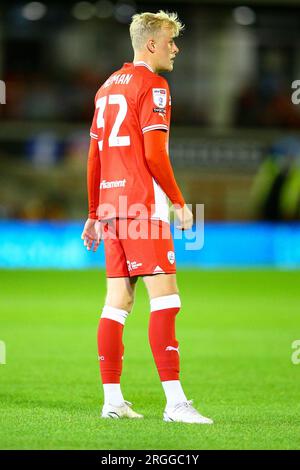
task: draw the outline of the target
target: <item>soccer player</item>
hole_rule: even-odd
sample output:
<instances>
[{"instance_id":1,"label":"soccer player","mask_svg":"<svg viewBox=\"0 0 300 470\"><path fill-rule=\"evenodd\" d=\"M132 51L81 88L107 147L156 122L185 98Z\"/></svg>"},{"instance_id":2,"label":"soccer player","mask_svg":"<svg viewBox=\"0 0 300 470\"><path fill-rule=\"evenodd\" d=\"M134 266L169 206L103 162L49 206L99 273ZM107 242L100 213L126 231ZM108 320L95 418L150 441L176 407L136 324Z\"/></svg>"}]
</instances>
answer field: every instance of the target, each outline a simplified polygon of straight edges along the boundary
<instances>
[{"instance_id":1,"label":"soccer player","mask_svg":"<svg viewBox=\"0 0 300 470\"><path fill-rule=\"evenodd\" d=\"M179 351L175 333L175 320L181 305L176 279L176 267L173 242L170 232L168 198L174 206L180 229L191 229L193 222L193 217L176 182L168 155L168 140L170 125L171 97L167 81L157 73L165 71L172 72L175 58L179 51L174 41L183 27L176 14L161 11L157 13L143 13L134 15L130 27L130 34L134 51L134 63L126 63L109 77L97 92L95 99L95 111L90 134L91 138L88 160L88 178L89 214L81 236L87 249L96 251L101 240L104 239L107 281L107 294L98 329L98 350L104 394L103 418L142 418L123 397L120 385L124 347L122 341L123 328L127 317L133 306L135 287L138 277L142 277L150 297L149 340L154 359L166 398L166 407L163 414L164 421L211 424L212 420L201 415L186 397L179 379Z\"/></svg>"}]
</instances>

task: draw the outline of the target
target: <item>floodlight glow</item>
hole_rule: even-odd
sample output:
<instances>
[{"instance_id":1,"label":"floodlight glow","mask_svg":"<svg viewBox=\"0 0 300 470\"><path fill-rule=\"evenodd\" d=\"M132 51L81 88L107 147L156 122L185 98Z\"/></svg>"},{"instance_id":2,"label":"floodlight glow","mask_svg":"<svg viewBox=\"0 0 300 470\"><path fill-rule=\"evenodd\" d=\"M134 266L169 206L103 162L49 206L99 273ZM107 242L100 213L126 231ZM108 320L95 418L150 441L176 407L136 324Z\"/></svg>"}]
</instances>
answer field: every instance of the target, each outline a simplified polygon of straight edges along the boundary
<instances>
[{"instance_id":1,"label":"floodlight glow","mask_svg":"<svg viewBox=\"0 0 300 470\"><path fill-rule=\"evenodd\" d=\"M95 12L95 6L89 2L85 1L82 1L75 4L72 9L72 13L74 17L78 20L88 20L92 18L94 16Z\"/></svg>"},{"instance_id":2,"label":"floodlight glow","mask_svg":"<svg viewBox=\"0 0 300 470\"><path fill-rule=\"evenodd\" d=\"M46 5L40 2L31 2L23 6L22 11L22 16L26 19L30 21L35 21L39 20L44 16L45 16L47 9Z\"/></svg>"},{"instance_id":3,"label":"floodlight glow","mask_svg":"<svg viewBox=\"0 0 300 470\"><path fill-rule=\"evenodd\" d=\"M130 22L132 17L136 12L136 8L134 3L129 1L127 2L121 2L116 5L115 10L115 19L121 23L128 23Z\"/></svg>"},{"instance_id":4,"label":"floodlight glow","mask_svg":"<svg viewBox=\"0 0 300 470\"><path fill-rule=\"evenodd\" d=\"M238 6L240 7L236 7L233 11L233 15L235 20L239 25L246 26L250 25L254 23L255 23L256 17L255 13L251 8L244 6Z\"/></svg>"},{"instance_id":5,"label":"floodlight glow","mask_svg":"<svg viewBox=\"0 0 300 470\"><path fill-rule=\"evenodd\" d=\"M110 0L100 0L95 4L96 12L96 16L102 19L105 19L111 17L113 13L114 7Z\"/></svg>"}]
</instances>

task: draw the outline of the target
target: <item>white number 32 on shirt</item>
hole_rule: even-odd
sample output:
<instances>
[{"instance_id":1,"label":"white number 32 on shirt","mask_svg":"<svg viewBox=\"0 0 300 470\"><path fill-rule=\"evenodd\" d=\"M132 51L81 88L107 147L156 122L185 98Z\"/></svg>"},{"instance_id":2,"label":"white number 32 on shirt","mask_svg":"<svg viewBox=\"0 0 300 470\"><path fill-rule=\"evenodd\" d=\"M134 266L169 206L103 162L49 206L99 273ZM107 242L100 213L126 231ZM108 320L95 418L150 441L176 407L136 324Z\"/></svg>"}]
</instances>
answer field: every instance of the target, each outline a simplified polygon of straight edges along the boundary
<instances>
[{"instance_id":1,"label":"white number 32 on shirt","mask_svg":"<svg viewBox=\"0 0 300 470\"><path fill-rule=\"evenodd\" d=\"M109 136L108 143L109 147L124 146L130 146L130 136L119 136L118 133L127 113L127 102L124 96L120 94L114 94L99 98L96 103L96 108L99 109L97 119L97 129L105 127L104 113L107 103L108 98L108 105L119 105L119 110ZM98 142L100 152L103 148L103 140Z\"/></svg>"}]
</instances>

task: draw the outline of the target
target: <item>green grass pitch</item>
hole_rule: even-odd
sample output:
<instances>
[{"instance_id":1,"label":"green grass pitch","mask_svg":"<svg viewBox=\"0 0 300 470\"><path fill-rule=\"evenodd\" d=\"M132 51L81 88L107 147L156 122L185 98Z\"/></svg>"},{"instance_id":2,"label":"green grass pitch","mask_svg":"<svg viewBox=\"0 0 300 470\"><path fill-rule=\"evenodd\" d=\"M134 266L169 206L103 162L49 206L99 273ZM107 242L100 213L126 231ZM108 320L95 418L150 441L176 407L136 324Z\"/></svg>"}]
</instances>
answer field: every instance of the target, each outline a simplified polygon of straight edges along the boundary
<instances>
[{"instance_id":1,"label":"green grass pitch","mask_svg":"<svg viewBox=\"0 0 300 470\"><path fill-rule=\"evenodd\" d=\"M6 343L6 365L0 365L0 449L254 449L300 449L300 403L299 398L300 366L292 363L292 342L300 337L300 272L258 271L179 271L178 278L183 307L177 318L177 338L180 344L183 387L188 397L203 414L213 418L216 423L212 426L205 426L162 422L164 398L148 343L147 330L149 304L142 281L138 281L135 307L126 324L124 337L125 354L122 384L125 398L134 403L134 408L146 416L142 421L119 420L100 420L102 388L100 384L96 346L96 331L105 293L105 272L89 271L0 271L0 339Z\"/></svg>"}]
</instances>

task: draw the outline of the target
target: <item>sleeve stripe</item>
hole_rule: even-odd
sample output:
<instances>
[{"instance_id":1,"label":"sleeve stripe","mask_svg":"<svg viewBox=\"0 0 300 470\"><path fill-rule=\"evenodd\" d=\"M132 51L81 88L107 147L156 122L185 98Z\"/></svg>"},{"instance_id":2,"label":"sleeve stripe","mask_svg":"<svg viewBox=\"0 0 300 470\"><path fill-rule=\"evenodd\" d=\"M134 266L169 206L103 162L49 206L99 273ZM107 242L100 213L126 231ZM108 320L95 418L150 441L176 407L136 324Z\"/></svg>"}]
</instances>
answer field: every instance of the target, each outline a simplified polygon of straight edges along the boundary
<instances>
[{"instance_id":1,"label":"sleeve stripe","mask_svg":"<svg viewBox=\"0 0 300 470\"><path fill-rule=\"evenodd\" d=\"M158 129L158 130L160 129L168 131L168 126L166 125L161 124L157 124L155 125L147 126L143 128L142 127L142 132L144 133L149 131Z\"/></svg>"},{"instance_id":2,"label":"sleeve stripe","mask_svg":"<svg viewBox=\"0 0 300 470\"><path fill-rule=\"evenodd\" d=\"M91 132L90 131L90 136L93 138L98 140L98 136L95 134Z\"/></svg>"}]
</instances>

